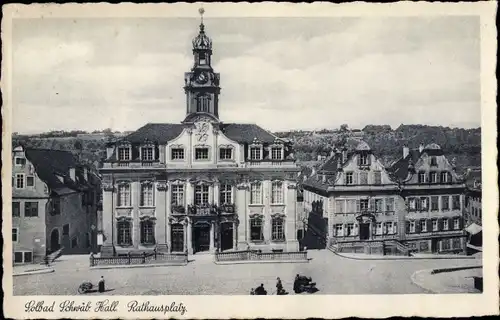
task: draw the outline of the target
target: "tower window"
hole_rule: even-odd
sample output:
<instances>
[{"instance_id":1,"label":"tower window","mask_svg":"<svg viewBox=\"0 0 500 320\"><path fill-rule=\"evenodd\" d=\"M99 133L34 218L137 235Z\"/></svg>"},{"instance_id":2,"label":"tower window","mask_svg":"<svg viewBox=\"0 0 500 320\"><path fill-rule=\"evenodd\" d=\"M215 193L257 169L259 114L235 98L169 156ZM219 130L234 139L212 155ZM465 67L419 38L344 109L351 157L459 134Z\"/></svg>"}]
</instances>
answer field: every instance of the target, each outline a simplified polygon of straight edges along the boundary
<instances>
[{"instance_id":1,"label":"tower window","mask_svg":"<svg viewBox=\"0 0 500 320\"><path fill-rule=\"evenodd\" d=\"M200 52L199 55L199 64L201 65L205 65L207 62L206 58L206 54L204 52Z\"/></svg>"},{"instance_id":2,"label":"tower window","mask_svg":"<svg viewBox=\"0 0 500 320\"><path fill-rule=\"evenodd\" d=\"M197 99L197 112L209 112L209 98L206 96L202 96Z\"/></svg>"}]
</instances>

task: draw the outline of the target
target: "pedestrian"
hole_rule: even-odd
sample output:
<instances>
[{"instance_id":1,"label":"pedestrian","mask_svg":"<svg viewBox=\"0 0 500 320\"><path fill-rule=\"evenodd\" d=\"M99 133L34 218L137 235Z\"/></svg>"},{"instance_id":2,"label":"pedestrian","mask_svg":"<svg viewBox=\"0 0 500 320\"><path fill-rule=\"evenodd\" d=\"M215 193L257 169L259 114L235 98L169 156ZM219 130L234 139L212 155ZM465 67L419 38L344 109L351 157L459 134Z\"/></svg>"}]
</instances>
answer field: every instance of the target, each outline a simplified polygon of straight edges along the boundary
<instances>
[{"instance_id":1,"label":"pedestrian","mask_svg":"<svg viewBox=\"0 0 500 320\"><path fill-rule=\"evenodd\" d=\"M99 279L98 287L98 291L101 293L105 292L105 281L102 275L100 281Z\"/></svg>"},{"instance_id":2,"label":"pedestrian","mask_svg":"<svg viewBox=\"0 0 500 320\"><path fill-rule=\"evenodd\" d=\"M48 255L45 255L44 260L45 265L48 267L50 266L49 257Z\"/></svg>"},{"instance_id":3,"label":"pedestrian","mask_svg":"<svg viewBox=\"0 0 500 320\"><path fill-rule=\"evenodd\" d=\"M282 283L279 277L277 279L276 289L277 287L277 293L280 294L282 292L283 288Z\"/></svg>"}]
</instances>

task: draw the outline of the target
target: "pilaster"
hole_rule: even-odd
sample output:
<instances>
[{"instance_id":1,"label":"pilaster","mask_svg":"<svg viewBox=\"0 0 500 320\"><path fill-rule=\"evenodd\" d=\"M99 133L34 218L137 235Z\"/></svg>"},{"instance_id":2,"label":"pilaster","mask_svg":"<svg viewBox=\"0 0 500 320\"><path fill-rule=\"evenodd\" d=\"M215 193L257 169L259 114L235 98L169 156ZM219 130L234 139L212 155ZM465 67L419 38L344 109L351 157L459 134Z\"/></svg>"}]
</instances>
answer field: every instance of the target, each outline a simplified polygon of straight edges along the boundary
<instances>
[{"instance_id":1,"label":"pilaster","mask_svg":"<svg viewBox=\"0 0 500 320\"><path fill-rule=\"evenodd\" d=\"M215 252L215 243L214 239L215 235L215 226L214 222L211 222L210 225L210 230L209 247L209 252L211 253Z\"/></svg>"},{"instance_id":2,"label":"pilaster","mask_svg":"<svg viewBox=\"0 0 500 320\"><path fill-rule=\"evenodd\" d=\"M213 192L213 199L212 197L213 202L215 205L219 205L219 197L220 183L219 181L215 181L213 184L212 188Z\"/></svg>"},{"instance_id":3,"label":"pilaster","mask_svg":"<svg viewBox=\"0 0 500 320\"><path fill-rule=\"evenodd\" d=\"M140 189L140 184L137 180L130 183L131 188L130 192L131 192L132 219L132 228L133 226L132 239L133 247L137 249L140 242L140 224L139 215L138 204Z\"/></svg>"},{"instance_id":4,"label":"pilaster","mask_svg":"<svg viewBox=\"0 0 500 320\"><path fill-rule=\"evenodd\" d=\"M155 215L156 219L155 228L155 237L157 244L161 246L167 244L167 224L168 218L167 193L168 189L167 186L166 181L156 181L155 204Z\"/></svg>"},{"instance_id":5,"label":"pilaster","mask_svg":"<svg viewBox=\"0 0 500 320\"><path fill-rule=\"evenodd\" d=\"M285 196L286 206L285 210L286 214L285 227L285 233L286 245L287 251L299 251L299 244L297 238L297 208L296 204L297 194L297 188L294 182L287 181L286 183Z\"/></svg>"},{"instance_id":6,"label":"pilaster","mask_svg":"<svg viewBox=\"0 0 500 320\"><path fill-rule=\"evenodd\" d=\"M247 216L247 192L248 188L246 184L241 183L237 186L236 199L236 210L238 217L239 223L237 231L238 237L238 249L242 250L246 249L249 239L247 234L249 231L249 220Z\"/></svg>"},{"instance_id":7,"label":"pilaster","mask_svg":"<svg viewBox=\"0 0 500 320\"><path fill-rule=\"evenodd\" d=\"M187 241L187 250L188 254L193 254L192 234L192 220L190 219L188 219L187 228L187 235L186 233Z\"/></svg>"},{"instance_id":8,"label":"pilaster","mask_svg":"<svg viewBox=\"0 0 500 320\"><path fill-rule=\"evenodd\" d=\"M104 239L103 246L107 245L111 246L115 243L113 240L113 235L115 234L113 221L114 217L114 212L113 208L114 200L114 187L112 183L105 182L103 185L103 199L102 208L103 206L102 215L102 230L104 235Z\"/></svg>"}]
</instances>

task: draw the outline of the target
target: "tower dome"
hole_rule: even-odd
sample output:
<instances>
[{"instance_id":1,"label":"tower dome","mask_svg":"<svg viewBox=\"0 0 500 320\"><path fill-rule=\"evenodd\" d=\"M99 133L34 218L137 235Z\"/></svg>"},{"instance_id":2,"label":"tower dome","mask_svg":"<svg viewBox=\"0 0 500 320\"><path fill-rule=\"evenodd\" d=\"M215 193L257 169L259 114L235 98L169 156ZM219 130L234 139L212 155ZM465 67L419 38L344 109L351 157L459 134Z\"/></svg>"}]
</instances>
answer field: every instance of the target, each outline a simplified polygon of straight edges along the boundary
<instances>
[{"instance_id":1,"label":"tower dome","mask_svg":"<svg viewBox=\"0 0 500 320\"><path fill-rule=\"evenodd\" d=\"M200 25L200 30L198 35L192 40L193 48L195 50L211 50L212 48L212 41L205 33L204 29L204 25L202 22Z\"/></svg>"}]
</instances>

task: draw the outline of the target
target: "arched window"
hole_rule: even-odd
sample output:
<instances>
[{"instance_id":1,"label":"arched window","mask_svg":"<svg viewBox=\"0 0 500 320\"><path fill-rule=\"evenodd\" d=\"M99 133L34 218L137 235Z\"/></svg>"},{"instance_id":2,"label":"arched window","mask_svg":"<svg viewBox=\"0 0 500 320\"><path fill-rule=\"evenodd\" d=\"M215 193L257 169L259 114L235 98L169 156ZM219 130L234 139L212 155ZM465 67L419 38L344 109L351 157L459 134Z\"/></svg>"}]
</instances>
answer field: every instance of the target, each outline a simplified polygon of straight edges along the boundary
<instances>
[{"instance_id":1,"label":"arched window","mask_svg":"<svg viewBox=\"0 0 500 320\"><path fill-rule=\"evenodd\" d=\"M143 220L145 221L141 221L141 244L154 244L155 242L154 229L154 222L150 220Z\"/></svg>"},{"instance_id":2,"label":"arched window","mask_svg":"<svg viewBox=\"0 0 500 320\"><path fill-rule=\"evenodd\" d=\"M207 96L199 96L197 100L197 112L209 112L209 97Z\"/></svg>"},{"instance_id":3,"label":"arched window","mask_svg":"<svg viewBox=\"0 0 500 320\"><path fill-rule=\"evenodd\" d=\"M131 231L131 222L129 221L119 221L117 224L118 241L118 245L130 245L132 244Z\"/></svg>"}]
</instances>

